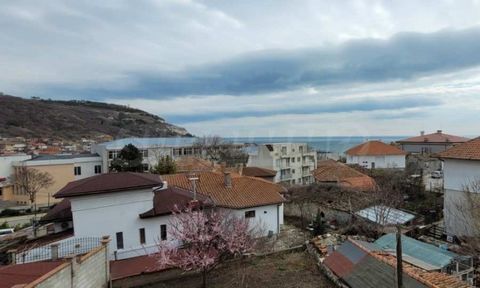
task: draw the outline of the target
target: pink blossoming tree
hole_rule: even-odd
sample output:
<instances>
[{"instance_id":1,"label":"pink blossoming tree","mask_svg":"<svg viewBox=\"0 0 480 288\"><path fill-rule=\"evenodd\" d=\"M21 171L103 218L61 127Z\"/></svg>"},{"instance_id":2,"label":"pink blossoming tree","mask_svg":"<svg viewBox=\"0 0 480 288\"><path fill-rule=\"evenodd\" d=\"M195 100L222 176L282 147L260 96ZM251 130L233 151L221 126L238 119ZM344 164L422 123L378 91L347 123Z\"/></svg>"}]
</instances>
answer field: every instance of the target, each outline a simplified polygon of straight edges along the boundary
<instances>
[{"instance_id":1,"label":"pink blossoming tree","mask_svg":"<svg viewBox=\"0 0 480 288\"><path fill-rule=\"evenodd\" d=\"M170 223L168 231L171 238L175 239L174 242L160 241L158 245L159 251L156 255L160 268L175 267L179 268L185 271L197 271L202 273L202 287L206 288L206 282L207 274L219 264L225 260L242 254L251 250L254 244L254 231L250 226L248 220L244 218L238 218L228 213L216 210L208 210L192 209L192 207L188 207L181 211L177 209L173 213L174 216Z\"/></svg>"}]
</instances>

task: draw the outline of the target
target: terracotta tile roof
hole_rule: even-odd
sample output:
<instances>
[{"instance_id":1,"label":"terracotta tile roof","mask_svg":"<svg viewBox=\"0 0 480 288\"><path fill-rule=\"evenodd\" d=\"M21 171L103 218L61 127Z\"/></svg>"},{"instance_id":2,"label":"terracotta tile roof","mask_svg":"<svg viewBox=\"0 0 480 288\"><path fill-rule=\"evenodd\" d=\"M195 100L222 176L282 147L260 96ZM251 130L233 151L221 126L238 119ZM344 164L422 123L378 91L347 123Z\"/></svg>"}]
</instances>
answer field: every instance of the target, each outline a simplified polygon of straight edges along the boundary
<instances>
[{"instance_id":1,"label":"terracotta tile roof","mask_svg":"<svg viewBox=\"0 0 480 288\"><path fill-rule=\"evenodd\" d=\"M344 152L348 155L356 156L371 155L406 155L406 152L392 145L386 144L380 141L369 141L351 148Z\"/></svg>"},{"instance_id":2,"label":"terracotta tile roof","mask_svg":"<svg viewBox=\"0 0 480 288\"><path fill-rule=\"evenodd\" d=\"M85 195L107 193L151 188L162 185L162 181L159 175L142 173L123 172L121 173L114 173L102 174L79 180L70 182L53 196L56 198L60 198Z\"/></svg>"},{"instance_id":3,"label":"terracotta tile roof","mask_svg":"<svg viewBox=\"0 0 480 288\"><path fill-rule=\"evenodd\" d=\"M112 280L116 280L128 277L144 274L156 272L161 271L167 269L158 269L158 259L153 255L146 255L120 260L110 261L110 271Z\"/></svg>"},{"instance_id":4,"label":"terracotta tile roof","mask_svg":"<svg viewBox=\"0 0 480 288\"><path fill-rule=\"evenodd\" d=\"M243 176L231 173L231 178L232 184L230 188L225 185L225 177L223 174L214 172L200 172L195 175L198 179L196 183L197 191L202 194L209 196L217 206L223 207L236 208L236 209L282 203L284 200L281 194L287 191L281 186L259 178ZM177 186L189 190L193 186L187 174L174 174L172 175L162 175L163 179L167 181L168 185Z\"/></svg>"},{"instance_id":5,"label":"terracotta tile roof","mask_svg":"<svg viewBox=\"0 0 480 288\"><path fill-rule=\"evenodd\" d=\"M314 179L318 182L333 182L338 183L343 186L364 191L371 191L375 189L376 185L374 179L362 173L357 170L352 168L345 164L332 160L318 161L318 167L313 172Z\"/></svg>"},{"instance_id":6,"label":"terracotta tile roof","mask_svg":"<svg viewBox=\"0 0 480 288\"><path fill-rule=\"evenodd\" d=\"M441 153L437 154L438 157L443 158L457 159L472 160L480 160L480 137L476 138L461 144L459 144Z\"/></svg>"},{"instance_id":7,"label":"terracotta tile roof","mask_svg":"<svg viewBox=\"0 0 480 288\"><path fill-rule=\"evenodd\" d=\"M10 288L16 285L25 285L35 280L64 263L64 261L48 261L34 262L25 264L21 264L4 266L0 266L0 288Z\"/></svg>"},{"instance_id":8,"label":"terracotta tile roof","mask_svg":"<svg viewBox=\"0 0 480 288\"><path fill-rule=\"evenodd\" d=\"M218 170L220 169L219 165L213 163L213 162L203 159L196 157L182 157L174 161L176 165L177 170L179 173L186 172L212 171Z\"/></svg>"},{"instance_id":9,"label":"terracotta tile roof","mask_svg":"<svg viewBox=\"0 0 480 288\"><path fill-rule=\"evenodd\" d=\"M170 187L172 186L161 190L155 191L153 201L153 208L139 215L141 219L142 218L146 218L170 214L173 209L174 211L175 205L180 209L184 208L187 204L191 202L194 198L193 192L191 191L176 187ZM196 198L201 204L205 204L209 205L213 204L209 198L203 194L197 193Z\"/></svg>"},{"instance_id":10,"label":"terracotta tile roof","mask_svg":"<svg viewBox=\"0 0 480 288\"><path fill-rule=\"evenodd\" d=\"M41 218L42 223L43 222L50 222L61 221L72 220L72 214L71 209L70 200L66 199L63 199L62 201L55 205L52 209L48 211L46 215Z\"/></svg>"},{"instance_id":11,"label":"terracotta tile roof","mask_svg":"<svg viewBox=\"0 0 480 288\"><path fill-rule=\"evenodd\" d=\"M242 170L242 174L243 176L262 177L275 177L277 173L275 170L268 169L259 167L244 167Z\"/></svg>"},{"instance_id":12,"label":"terracotta tile roof","mask_svg":"<svg viewBox=\"0 0 480 288\"><path fill-rule=\"evenodd\" d=\"M440 132L442 131L438 131L435 133L417 136L409 138L403 139L396 142L400 143L462 143L467 141L471 139L468 138L447 134Z\"/></svg>"}]
</instances>

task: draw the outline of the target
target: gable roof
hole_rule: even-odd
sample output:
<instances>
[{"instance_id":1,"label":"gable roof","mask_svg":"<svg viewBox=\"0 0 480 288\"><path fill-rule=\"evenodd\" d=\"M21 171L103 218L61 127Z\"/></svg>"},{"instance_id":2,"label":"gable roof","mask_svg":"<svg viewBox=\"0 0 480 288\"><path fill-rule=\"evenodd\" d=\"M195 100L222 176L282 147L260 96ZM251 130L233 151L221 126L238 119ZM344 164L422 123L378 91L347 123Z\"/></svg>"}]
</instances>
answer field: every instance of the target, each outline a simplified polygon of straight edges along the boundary
<instances>
[{"instance_id":1,"label":"gable roof","mask_svg":"<svg viewBox=\"0 0 480 288\"><path fill-rule=\"evenodd\" d=\"M473 139L461 144L459 144L438 154L437 153L438 157L447 159L451 159L474 160L480 160L480 137L477 138Z\"/></svg>"},{"instance_id":2,"label":"gable roof","mask_svg":"<svg viewBox=\"0 0 480 288\"><path fill-rule=\"evenodd\" d=\"M41 218L42 223L43 222L60 222L65 221L72 220L71 204L69 199L63 199L63 200L56 204L53 208L48 211L46 215Z\"/></svg>"},{"instance_id":3,"label":"gable roof","mask_svg":"<svg viewBox=\"0 0 480 288\"><path fill-rule=\"evenodd\" d=\"M186 207L188 203L195 199L192 191L187 190L177 187L168 187L168 188L155 191L153 201L153 208L139 215L141 219L142 218L146 218L158 216L171 214L175 207L182 209ZM196 198L201 204L211 205L212 201L206 196L197 192Z\"/></svg>"},{"instance_id":4,"label":"gable roof","mask_svg":"<svg viewBox=\"0 0 480 288\"><path fill-rule=\"evenodd\" d=\"M196 185L197 192L210 197L217 206L237 209L284 203L284 198L279 194L285 192L285 188L281 186L259 178L236 175L232 174L231 177L232 184L230 188L225 185L225 177L222 173L210 172L199 172L194 175L198 178ZM170 175L162 175L163 179L167 181L168 184L190 190L192 185L188 174L174 174Z\"/></svg>"},{"instance_id":5,"label":"gable roof","mask_svg":"<svg viewBox=\"0 0 480 288\"><path fill-rule=\"evenodd\" d=\"M370 251L358 241L352 239L348 239L334 252L326 257L324 263L332 272L348 284L351 288L364 287L370 288L383 287L395 287L396 283L395 271L396 263L396 257L387 253L376 251ZM438 272L429 272L413 266L407 263L403 263L404 287L409 288L409 287L456 288L466 288L471 286L451 275Z\"/></svg>"},{"instance_id":6,"label":"gable roof","mask_svg":"<svg viewBox=\"0 0 480 288\"><path fill-rule=\"evenodd\" d=\"M353 156L378 155L406 155L407 153L395 146L386 144L380 141L374 140L375 141L370 141L360 144L349 149L345 153L345 154Z\"/></svg>"},{"instance_id":7,"label":"gable roof","mask_svg":"<svg viewBox=\"0 0 480 288\"><path fill-rule=\"evenodd\" d=\"M375 189L376 184L374 179L343 163L331 160L318 161L318 167L313 172L314 179L318 182L333 182L338 183L343 186L364 191L371 191Z\"/></svg>"},{"instance_id":8,"label":"gable roof","mask_svg":"<svg viewBox=\"0 0 480 288\"><path fill-rule=\"evenodd\" d=\"M467 138L443 133L440 129L435 133L428 134L424 135L421 135L404 139L397 141L397 143L462 143L467 141L471 139Z\"/></svg>"},{"instance_id":9,"label":"gable roof","mask_svg":"<svg viewBox=\"0 0 480 288\"><path fill-rule=\"evenodd\" d=\"M119 173L114 173L102 174L79 180L73 181L69 183L54 195L55 198L59 198L79 196L126 191L151 188L164 185L159 175L142 173L126 172L121 172Z\"/></svg>"},{"instance_id":10,"label":"gable roof","mask_svg":"<svg viewBox=\"0 0 480 288\"><path fill-rule=\"evenodd\" d=\"M275 177L277 173L275 170L259 167L244 167L242 170L242 174L243 176L262 177Z\"/></svg>"}]
</instances>

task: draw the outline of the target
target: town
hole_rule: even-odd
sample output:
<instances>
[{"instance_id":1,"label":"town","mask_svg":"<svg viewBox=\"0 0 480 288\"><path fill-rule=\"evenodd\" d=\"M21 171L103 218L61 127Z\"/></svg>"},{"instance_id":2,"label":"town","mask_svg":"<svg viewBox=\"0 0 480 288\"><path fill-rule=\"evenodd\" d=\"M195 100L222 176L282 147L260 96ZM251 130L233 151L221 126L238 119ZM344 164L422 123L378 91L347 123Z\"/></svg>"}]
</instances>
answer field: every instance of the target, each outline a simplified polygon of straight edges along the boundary
<instances>
[{"instance_id":1,"label":"town","mask_svg":"<svg viewBox=\"0 0 480 288\"><path fill-rule=\"evenodd\" d=\"M97 138L66 143L47 139L6 138L1 140L0 169L1 224L0 237L0 287L59 287L60 283L71 283L75 287L126 287L154 285L189 286L201 276L205 286L211 281L223 282L222 274L240 265L287 259L287 271L298 261L320 271L296 280L307 286L310 281L321 281L325 287L395 287L400 270L404 287L472 287L478 283L477 199L475 194L480 184L474 181L480 168L480 138L471 139L447 134L440 130L389 143L373 140L363 142L340 154L314 150L306 143L241 143L214 136L196 137L126 138L100 142ZM220 239L233 246L222 252L220 245L212 256L203 251ZM218 236L204 242L195 239L199 233L213 234L211 225L219 225ZM211 262L182 259L211 257ZM197 223L200 214L209 221Z\"/></svg>"}]
</instances>

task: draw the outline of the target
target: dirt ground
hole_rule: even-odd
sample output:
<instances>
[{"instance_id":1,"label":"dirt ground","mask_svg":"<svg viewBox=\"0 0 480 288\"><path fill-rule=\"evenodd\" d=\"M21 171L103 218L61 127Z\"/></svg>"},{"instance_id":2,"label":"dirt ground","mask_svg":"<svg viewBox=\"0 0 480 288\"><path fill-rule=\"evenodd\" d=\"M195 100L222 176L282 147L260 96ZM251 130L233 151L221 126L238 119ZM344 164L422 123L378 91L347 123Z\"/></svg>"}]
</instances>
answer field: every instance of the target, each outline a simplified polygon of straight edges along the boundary
<instances>
[{"instance_id":1,"label":"dirt ground","mask_svg":"<svg viewBox=\"0 0 480 288\"><path fill-rule=\"evenodd\" d=\"M207 283L207 287L212 288L238 288L258 287L267 288L279 288L277 287L293 288L297 287L308 288L312 287L331 288L335 287L318 269L312 257L307 252L294 252L286 254L270 256L266 256L261 258L252 258L239 262L232 263L227 266L221 267L211 272L208 276ZM161 288L200 287L201 279L199 276L191 276L191 277L145 286L151 288Z\"/></svg>"}]
</instances>

